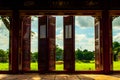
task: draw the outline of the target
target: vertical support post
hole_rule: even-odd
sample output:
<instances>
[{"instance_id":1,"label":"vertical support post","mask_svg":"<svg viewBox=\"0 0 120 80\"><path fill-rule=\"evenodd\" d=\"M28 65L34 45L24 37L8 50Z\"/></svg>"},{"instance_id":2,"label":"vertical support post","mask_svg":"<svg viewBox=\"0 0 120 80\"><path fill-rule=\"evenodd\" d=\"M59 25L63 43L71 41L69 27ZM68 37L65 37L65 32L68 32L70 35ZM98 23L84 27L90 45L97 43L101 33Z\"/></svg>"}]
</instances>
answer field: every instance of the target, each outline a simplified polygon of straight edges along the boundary
<instances>
[{"instance_id":1,"label":"vertical support post","mask_svg":"<svg viewBox=\"0 0 120 80\"><path fill-rule=\"evenodd\" d=\"M18 61L18 57L19 51L18 52L19 48L19 12L16 10L14 10L11 18L10 25L10 72L13 73L18 73L19 71L18 65L19 65Z\"/></svg>"},{"instance_id":2,"label":"vertical support post","mask_svg":"<svg viewBox=\"0 0 120 80\"><path fill-rule=\"evenodd\" d=\"M112 19L113 21L112 16L109 16L109 25L110 27L109 32L109 36L110 40L109 38L110 51L110 70L112 74L113 71L113 53L112 48L113 50L112 45Z\"/></svg>"},{"instance_id":3,"label":"vertical support post","mask_svg":"<svg viewBox=\"0 0 120 80\"><path fill-rule=\"evenodd\" d=\"M22 22L22 70L25 71L29 71L30 69L30 53L31 55L30 50L30 40L31 26L31 17L29 16L24 16Z\"/></svg>"},{"instance_id":4,"label":"vertical support post","mask_svg":"<svg viewBox=\"0 0 120 80\"><path fill-rule=\"evenodd\" d=\"M102 30L103 27L101 25L101 17L95 17L95 68L97 71L102 70L103 70L103 43L102 36L103 38L102 33L103 33Z\"/></svg>"},{"instance_id":5,"label":"vertical support post","mask_svg":"<svg viewBox=\"0 0 120 80\"><path fill-rule=\"evenodd\" d=\"M75 71L75 40L74 42L75 38L75 24L73 23L75 23L74 19L75 21L74 16L67 16L65 17L64 18L64 69L65 71L69 71L70 72Z\"/></svg>"},{"instance_id":6,"label":"vertical support post","mask_svg":"<svg viewBox=\"0 0 120 80\"><path fill-rule=\"evenodd\" d=\"M103 38L103 51L104 55L103 58L104 62L103 66L103 70L105 74L110 74L111 73L112 65L113 64L112 61L112 56L113 58L112 53L112 24L111 19L110 19L108 10L103 10L102 13L102 25L104 29L103 30L103 36L102 34Z\"/></svg>"},{"instance_id":7,"label":"vertical support post","mask_svg":"<svg viewBox=\"0 0 120 80\"><path fill-rule=\"evenodd\" d=\"M49 46L48 44L49 48L48 46L49 50L48 48L49 52L48 50L49 60L49 71L51 71L55 70L55 48L56 50L55 41L55 17L51 16L48 16L48 42Z\"/></svg>"},{"instance_id":8,"label":"vertical support post","mask_svg":"<svg viewBox=\"0 0 120 80\"><path fill-rule=\"evenodd\" d=\"M48 66L48 45L47 32L47 16L42 16L38 17L38 26L39 24L38 31L38 68L39 72L43 73L41 72L47 72L49 67Z\"/></svg>"}]
</instances>

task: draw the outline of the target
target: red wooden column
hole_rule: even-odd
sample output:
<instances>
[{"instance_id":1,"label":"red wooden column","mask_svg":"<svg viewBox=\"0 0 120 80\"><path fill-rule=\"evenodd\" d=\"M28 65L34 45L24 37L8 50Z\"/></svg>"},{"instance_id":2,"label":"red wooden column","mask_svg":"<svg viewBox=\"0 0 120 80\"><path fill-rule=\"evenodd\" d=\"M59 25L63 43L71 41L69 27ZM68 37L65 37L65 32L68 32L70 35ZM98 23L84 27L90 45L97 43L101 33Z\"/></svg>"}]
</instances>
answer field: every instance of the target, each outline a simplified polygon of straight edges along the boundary
<instances>
[{"instance_id":1,"label":"red wooden column","mask_svg":"<svg viewBox=\"0 0 120 80\"><path fill-rule=\"evenodd\" d=\"M64 70L67 71L71 72L75 70L75 24L74 26L75 21L74 16L65 16L64 19Z\"/></svg>"},{"instance_id":2,"label":"red wooden column","mask_svg":"<svg viewBox=\"0 0 120 80\"><path fill-rule=\"evenodd\" d=\"M103 36L102 34L103 38L103 58L104 62L103 69L104 73L107 74L111 73L112 67L112 63L113 65L112 60L112 56L113 58L112 53L112 20L109 16L109 12L107 10L103 10L102 13L102 19L101 23L102 21L103 31Z\"/></svg>"},{"instance_id":3,"label":"red wooden column","mask_svg":"<svg viewBox=\"0 0 120 80\"><path fill-rule=\"evenodd\" d=\"M102 41L103 37L102 39L103 35L102 37L102 31L103 27L101 25L101 18L99 17L95 17L95 68L98 72L98 70L103 70L103 39Z\"/></svg>"},{"instance_id":4,"label":"red wooden column","mask_svg":"<svg viewBox=\"0 0 120 80\"><path fill-rule=\"evenodd\" d=\"M29 16L24 16L22 19L22 32L21 30L22 38L22 70L25 71L29 71L30 69L30 40L31 26L31 17Z\"/></svg>"},{"instance_id":5,"label":"red wooden column","mask_svg":"<svg viewBox=\"0 0 120 80\"><path fill-rule=\"evenodd\" d=\"M18 59L18 53L19 45L18 44L19 40L18 42L19 38L19 15L18 11L13 11L13 14L10 21L10 56L9 54L10 58L9 56L10 60L9 62L10 68L10 72L13 73L18 73L19 71L18 64L19 66Z\"/></svg>"},{"instance_id":6,"label":"red wooden column","mask_svg":"<svg viewBox=\"0 0 120 80\"><path fill-rule=\"evenodd\" d=\"M55 51L56 47L55 42L55 17L51 16L48 16L48 45L49 43L48 48L49 52L48 50L49 62L49 71L51 71L55 70Z\"/></svg>"},{"instance_id":7,"label":"red wooden column","mask_svg":"<svg viewBox=\"0 0 120 80\"><path fill-rule=\"evenodd\" d=\"M113 70L113 53L112 48L113 50L112 43L112 25L113 17L111 16L109 16L109 37L110 41L109 39L110 51L110 69L111 73L110 71L111 74Z\"/></svg>"},{"instance_id":8,"label":"red wooden column","mask_svg":"<svg viewBox=\"0 0 120 80\"><path fill-rule=\"evenodd\" d=\"M38 70L42 73L43 72L47 72L49 67L48 66L48 45L47 32L47 16L40 16L38 19L38 23L39 27L38 32Z\"/></svg>"}]
</instances>

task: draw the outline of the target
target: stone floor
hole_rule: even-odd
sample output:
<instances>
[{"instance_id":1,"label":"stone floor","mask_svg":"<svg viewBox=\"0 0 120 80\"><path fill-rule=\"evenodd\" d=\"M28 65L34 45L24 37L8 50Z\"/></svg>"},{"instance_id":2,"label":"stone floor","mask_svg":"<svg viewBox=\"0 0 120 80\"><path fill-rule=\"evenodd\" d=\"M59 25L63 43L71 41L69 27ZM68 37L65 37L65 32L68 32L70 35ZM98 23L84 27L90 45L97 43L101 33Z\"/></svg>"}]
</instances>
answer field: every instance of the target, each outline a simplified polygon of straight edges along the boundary
<instances>
[{"instance_id":1,"label":"stone floor","mask_svg":"<svg viewBox=\"0 0 120 80\"><path fill-rule=\"evenodd\" d=\"M120 80L120 74L109 75L97 74L76 74L78 75L71 74L73 75L65 74L47 74L43 75L39 74L31 74L17 75L2 74L0 74L0 80Z\"/></svg>"}]
</instances>

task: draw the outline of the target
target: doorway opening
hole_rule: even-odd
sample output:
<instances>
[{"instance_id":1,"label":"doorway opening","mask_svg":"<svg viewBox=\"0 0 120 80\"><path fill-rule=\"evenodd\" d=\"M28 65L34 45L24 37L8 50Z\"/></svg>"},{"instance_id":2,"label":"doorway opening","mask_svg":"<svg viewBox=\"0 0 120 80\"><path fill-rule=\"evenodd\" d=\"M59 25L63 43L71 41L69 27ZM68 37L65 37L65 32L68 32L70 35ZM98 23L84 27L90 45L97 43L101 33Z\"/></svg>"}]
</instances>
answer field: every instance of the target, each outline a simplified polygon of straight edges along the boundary
<instances>
[{"instance_id":1,"label":"doorway opening","mask_svg":"<svg viewBox=\"0 0 120 80\"><path fill-rule=\"evenodd\" d=\"M91 70L95 70L95 27L94 23L95 25L94 20L95 22L94 17L90 16L75 16L75 69L76 71L80 71L84 70L87 71Z\"/></svg>"},{"instance_id":2,"label":"doorway opening","mask_svg":"<svg viewBox=\"0 0 120 80\"><path fill-rule=\"evenodd\" d=\"M55 70L58 71L64 70L64 66L63 53L63 16L55 16L56 18L56 61L54 62L56 62L55 66Z\"/></svg>"},{"instance_id":3,"label":"doorway opening","mask_svg":"<svg viewBox=\"0 0 120 80\"><path fill-rule=\"evenodd\" d=\"M31 52L31 58L30 69L36 71L38 70L38 16L31 16L31 34L30 32L31 36L30 34L31 38L31 50L30 48Z\"/></svg>"},{"instance_id":4,"label":"doorway opening","mask_svg":"<svg viewBox=\"0 0 120 80\"><path fill-rule=\"evenodd\" d=\"M116 71L120 70L120 16L116 16L118 17L112 17L114 18L112 22L112 45L113 59L113 70Z\"/></svg>"},{"instance_id":5,"label":"doorway opening","mask_svg":"<svg viewBox=\"0 0 120 80\"><path fill-rule=\"evenodd\" d=\"M10 32L9 34L10 30L10 17L8 16L0 16L0 71L8 71L9 69L9 43L10 37L9 39L10 36Z\"/></svg>"}]
</instances>

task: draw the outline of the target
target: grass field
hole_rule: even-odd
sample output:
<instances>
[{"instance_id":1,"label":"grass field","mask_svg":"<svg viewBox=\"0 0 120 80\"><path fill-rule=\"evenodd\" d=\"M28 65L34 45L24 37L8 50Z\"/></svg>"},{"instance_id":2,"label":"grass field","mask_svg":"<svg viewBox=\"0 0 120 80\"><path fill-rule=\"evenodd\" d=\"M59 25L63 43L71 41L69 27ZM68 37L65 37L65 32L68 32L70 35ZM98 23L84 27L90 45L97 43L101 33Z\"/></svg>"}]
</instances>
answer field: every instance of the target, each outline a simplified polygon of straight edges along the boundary
<instances>
[{"instance_id":1,"label":"grass field","mask_svg":"<svg viewBox=\"0 0 120 80\"><path fill-rule=\"evenodd\" d=\"M76 62L75 64L75 68L76 72L78 70L95 70L95 63L92 62L90 63ZM9 64L7 63L0 63L0 69L1 71L4 70L6 71L9 70ZM120 61L115 61L117 62L113 62L113 70L120 70ZM36 63L31 63L31 70L38 70L38 66L37 68L38 64ZM56 70L60 71L63 70L63 64L57 64L56 66Z\"/></svg>"}]
</instances>

